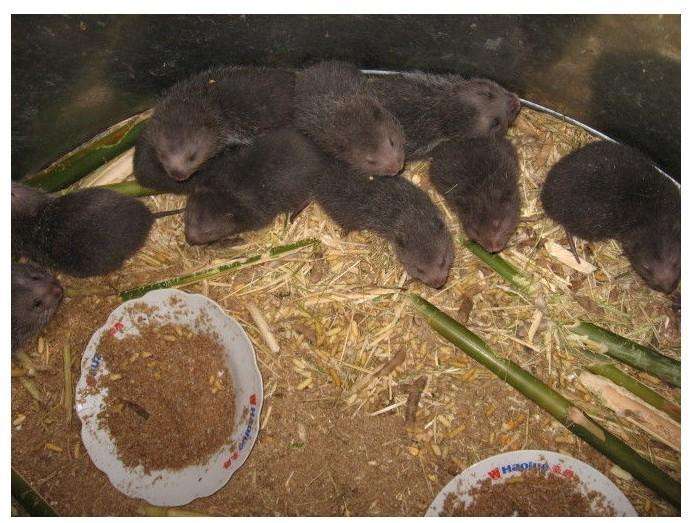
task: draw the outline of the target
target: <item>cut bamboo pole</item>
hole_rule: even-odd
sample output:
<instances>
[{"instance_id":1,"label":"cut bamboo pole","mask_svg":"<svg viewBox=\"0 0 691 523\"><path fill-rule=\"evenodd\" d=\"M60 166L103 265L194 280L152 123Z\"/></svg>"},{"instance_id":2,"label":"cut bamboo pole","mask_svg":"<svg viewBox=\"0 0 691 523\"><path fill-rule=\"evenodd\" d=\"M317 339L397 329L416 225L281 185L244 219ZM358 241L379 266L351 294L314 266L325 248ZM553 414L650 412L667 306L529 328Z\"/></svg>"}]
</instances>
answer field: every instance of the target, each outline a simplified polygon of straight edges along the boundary
<instances>
[{"instance_id":1,"label":"cut bamboo pole","mask_svg":"<svg viewBox=\"0 0 691 523\"><path fill-rule=\"evenodd\" d=\"M662 355L650 349L593 324L585 322L580 322L570 330L575 334L574 338L593 350L592 355L606 355L636 368L655 375L680 388L680 362ZM522 275L518 269L498 255L488 253L480 245L469 240L464 243L469 250L518 290L531 291L529 280ZM637 393L638 388L630 391ZM650 403L658 408L655 403Z\"/></svg>"},{"instance_id":2,"label":"cut bamboo pole","mask_svg":"<svg viewBox=\"0 0 691 523\"><path fill-rule=\"evenodd\" d=\"M570 329L575 335L576 340L583 342L585 346L600 354L605 354L630 366L657 376L675 386L680 387L681 375L680 362L662 355L651 349L588 322L579 322Z\"/></svg>"},{"instance_id":3,"label":"cut bamboo pole","mask_svg":"<svg viewBox=\"0 0 691 523\"><path fill-rule=\"evenodd\" d=\"M513 362L497 355L476 335L416 294L409 294L408 298L419 313L423 315L432 328L463 351L552 415L569 430L588 443L656 492L679 508L680 504L681 490L680 484L653 464L642 457L622 441L589 418L571 402Z\"/></svg>"},{"instance_id":4,"label":"cut bamboo pole","mask_svg":"<svg viewBox=\"0 0 691 523\"><path fill-rule=\"evenodd\" d=\"M229 272L255 264L274 260L284 255L305 247L319 245L319 240L310 238L290 244L272 248L266 253L262 255L256 255L245 258L226 264L170 279L148 284L121 292L119 296L124 301L140 297L152 290L170 288L175 288L184 286L215 277L221 274Z\"/></svg>"},{"instance_id":5,"label":"cut bamboo pole","mask_svg":"<svg viewBox=\"0 0 691 523\"><path fill-rule=\"evenodd\" d=\"M12 466L11 473L11 494L31 516L57 517L58 515L48 503L45 499L40 496L36 491L32 489L28 482Z\"/></svg>"},{"instance_id":6,"label":"cut bamboo pole","mask_svg":"<svg viewBox=\"0 0 691 523\"><path fill-rule=\"evenodd\" d=\"M586 371L580 374L579 381L585 388L597 397L604 406L626 420L640 428L653 437L679 453L681 442L680 425L663 412L653 407L626 389L601 376Z\"/></svg>"},{"instance_id":7,"label":"cut bamboo pole","mask_svg":"<svg viewBox=\"0 0 691 523\"><path fill-rule=\"evenodd\" d=\"M79 181L68 188L82 189L92 187L96 187L125 182L133 173L133 161L135 149L136 148L132 147L90 173Z\"/></svg>"},{"instance_id":8,"label":"cut bamboo pole","mask_svg":"<svg viewBox=\"0 0 691 523\"><path fill-rule=\"evenodd\" d=\"M497 254L491 254L474 241L470 240L466 240L464 244L472 253L496 272L506 281L511 285L518 290L530 293L534 290L530 281L522 275L518 269Z\"/></svg>"},{"instance_id":9,"label":"cut bamboo pole","mask_svg":"<svg viewBox=\"0 0 691 523\"><path fill-rule=\"evenodd\" d=\"M137 197L141 197L162 194L162 192L157 190L143 187L137 181L126 181L124 182L102 185L97 188L99 188L112 190L128 196ZM77 191L82 189L81 188L71 186L58 192L62 195Z\"/></svg>"},{"instance_id":10,"label":"cut bamboo pole","mask_svg":"<svg viewBox=\"0 0 691 523\"><path fill-rule=\"evenodd\" d=\"M23 181L28 185L43 189L49 192L54 192L69 186L133 146L143 127L144 123L150 116L153 111L149 110L134 116L113 126L97 136L90 141L67 154L45 169Z\"/></svg>"},{"instance_id":11,"label":"cut bamboo pole","mask_svg":"<svg viewBox=\"0 0 691 523\"><path fill-rule=\"evenodd\" d=\"M681 410L679 406L673 403L639 381L630 376L611 363L604 363L590 366L588 370L593 373L607 378L616 384L623 387L657 409L666 413L673 419L679 423L681 419Z\"/></svg>"}]
</instances>

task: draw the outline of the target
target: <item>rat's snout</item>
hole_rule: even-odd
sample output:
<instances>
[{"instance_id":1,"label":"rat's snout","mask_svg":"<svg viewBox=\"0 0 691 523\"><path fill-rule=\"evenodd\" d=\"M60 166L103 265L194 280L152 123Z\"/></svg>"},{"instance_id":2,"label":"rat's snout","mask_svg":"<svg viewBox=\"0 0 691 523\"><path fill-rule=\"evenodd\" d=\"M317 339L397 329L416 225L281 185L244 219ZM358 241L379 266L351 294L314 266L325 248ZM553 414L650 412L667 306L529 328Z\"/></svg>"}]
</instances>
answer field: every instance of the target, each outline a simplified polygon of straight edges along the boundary
<instances>
[{"instance_id":1,"label":"rat's snout","mask_svg":"<svg viewBox=\"0 0 691 523\"><path fill-rule=\"evenodd\" d=\"M401 172L404 166L404 162L400 160L391 160L384 168L384 174L390 176L394 176Z\"/></svg>"},{"instance_id":2,"label":"rat's snout","mask_svg":"<svg viewBox=\"0 0 691 523\"><path fill-rule=\"evenodd\" d=\"M448 277L448 273L441 273L434 276L424 283L433 288L438 289L444 286L446 282Z\"/></svg>"},{"instance_id":3,"label":"rat's snout","mask_svg":"<svg viewBox=\"0 0 691 523\"><path fill-rule=\"evenodd\" d=\"M482 242L481 244L485 250L492 254L500 252L503 248L504 246L499 243L495 241L485 241L487 242Z\"/></svg>"},{"instance_id":4,"label":"rat's snout","mask_svg":"<svg viewBox=\"0 0 691 523\"><path fill-rule=\"evenodd\" d=\"M218 238L212 225L207 223L205 225L198 215L189 220L185 225L185 238L188 244L193 245L201 245L209 243Z\"/></svg>"},{"instance_id":5,"label":"rat's snout","mask_svg":"<svg viewBox=\"0 0 691 523\"><path fill-rule=\"evenodd\" d=\"M63 290L61 286L56 282L47 280L43 282L43 284L40 289L37 290L36 296L40 298L44 303L52 304L58 302L62 299L63 295Z\"/></svg>"},{"instance_id":6,"label":"rat's snout","mask_svg":"<svg viewBox=\"0 0 691 523\"><path fill-rule=\"evenodd\" d=\"M508 101L508 111L509 121L513 121L517 116L520 111L521 107L520 99L514 94L511 94Z\"/></svg>"},{"instance_id":7,"label":"rat's snout","mask_svg":"<svg viewBox=\"0 0 691 523\"><path fill-rule=\"evenodd\" d=\"M192 173L179 169L173 168L165 169L171 177L180 182L184 181L190 177Z\"/></svg>"},{"instance_id":8,"label":"rat's snout","mask_svg":"<svg viewBox=\"0 0 691 523\"><path fill-rule=\"evenodd\" d=\"M187 226L185 229L185 236L186 240L189 245L202 245L210 243L223 236L222 235L214 234L215 231L207 228L196 226Z\"/></svg>"},{"instance_id":9,"label":"rat's snout","mask_svg":"<svg viewBox=\"0 0 691 523\"><path fill-rule=\"evenodd\" d=\"M443 287L446 282L448 278L448 267L431 271L419 278L422 282L431 287L437 289Z\"/></svg>"},{"instance_id":10,"label":"rat's snout","mask_svg":"<svg viewBox=\"0 0 691 523\"><path fill-rule=\"evenodd\" d=\"M386 156L386 160L383 166L382 171L385 175L394 176L401 172L403 169L405 161L405 154L402 149L396 150L392 148Z\"/></svg>"},{"instance_id":11,"label":"rat's snout","mask_svg":"<svg viewBox=\"0 0 691 523\"><path fill-rule=\"evenodd\" d=\"M55 297L56 300L61 300L63 296L63 290L62 288L59 284L56 283L52 284L51 294Z\"/></svg>"},{"instance_id":12,"label":"rat's snout","mask_svg":"<svg viewBox=\"0 0 691 523\"><path fill-rule=\"evenodd\" d=\"M185 214L185 230L184 232L187 243L191 245L200 245L208 243L208 227L204 227L204 218L197 208L195 204L188 199L188 203Z\"/></svg>"},{"instance_id":13,"label":"rat's snout","mask_svg":"<svg viewBox=\"0 0 691 523\"><path fill-rule=\"evenodd\" d=\"M680 273L670 268L666 268L663 270L656 271L656 272L648 283L654 289L667 294L670 294L676 290L680 279Z\"/></svg>"},{"instance_id":14,"label":"rat's snout","mask_svg":"<svg viewBox=\"0 0 691 523\"><path fill-rule=\"evenodd\" d=\"M497 253L503 250L506 246L507 240L498 235L491 237L482 239L478 241L484 249L491 253Z\"/></svg>"},{"instance_id":15,"label":"rat's snout","mask_svg":"<svg viewBox=\"0 0 691 523\"><path fill-rule=\"evenodd\" d=\"M186 220L185 227L185 237L188 244L193 245L204 245L231 236L236 233L234 223L231 219L223 220L219 220L218 217L211 218L200 213L195 213Z\"/></svg>"},{"instance_id":16,"label":"rat's snout","mask_svg":"<svg viewBox=\"0 0 691 523\"><path fill-rule=\"evenodd\" d=\"M464 227L467 235L469 239L477 243L484 249L491 253L497 252L503 248L503 245L498 248L498 244L497 239L486 234L482 234L472 226L467 225Z\"/></svg>"}]
</instances>

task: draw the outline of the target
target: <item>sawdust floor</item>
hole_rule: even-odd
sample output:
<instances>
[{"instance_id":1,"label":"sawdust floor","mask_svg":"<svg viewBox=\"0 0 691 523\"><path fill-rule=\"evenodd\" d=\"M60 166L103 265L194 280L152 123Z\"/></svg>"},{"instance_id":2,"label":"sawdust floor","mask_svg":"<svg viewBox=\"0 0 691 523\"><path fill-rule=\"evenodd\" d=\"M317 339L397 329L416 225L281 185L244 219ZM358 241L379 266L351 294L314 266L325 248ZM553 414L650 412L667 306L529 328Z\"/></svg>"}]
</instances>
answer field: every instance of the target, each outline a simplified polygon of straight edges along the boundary
<instances>
[{"instance_id":1,"label":"sawdust floor","mask_svg":"<svg viewBox=\"0 0 691 523\"><path fill-rule=\"evenodd\" d=\"M457 413L456 424L447 432L448 442L442 449L434 443L435 434L421 430L428 420L423 419L407 425L396 410L373 416L360 412L354 416L343 408L343 391L332 385L298 391L295 387L304 377L293 371L292 353L279 356L270 374L281 374L278 382L265 372L266 393L261 432L248 461L218 493L191 503L184 508L219 515L422 515L439 490L454 476L468 466L495 453L523 448L536 448L564 452L590 463L619 484L642 514L671 514L673 509L657 499L643 487L610 474L612 464L507 385L476 368L472 381L466 376L443 375L434 386L448 388L455 399L449 409ZM52 356L46 371L39 372L37 380L48 404L40 406L15 379L12 384L12 419L21 414L27 416L20 429L12 430L12 464L61 515L135 515L140 502L124 496L111 486L106 476L93 465L79 439L80 422L71 409L69 423L61 401L63 390L62 357ZM69 339L56 339L64 330L53 327L46 332L45 343L83 348L93 332L119 302L112 298L75 298L62 307L53 326L72 320ZM382 392L372 408L378 409L392 403L389 393ZM76 349L72 370L75 382L81 351ZM78 313L89 309L88 316Z\"/></svg>"},{"instance_id":2,"label":"sawdust floor","mask_svg":"<svg viewBox=\"0 0 691 523\"><path fill-rule=\"evenodd\" d=\"M344 236L316 205L309 205L291 225L281 217L265 230L243 236L242 243L192 247L185 243L181 215L158 220L145 247L119 271L106 277L82 280L57 275L70 293L40 340L27 347L27 354L43 369L30 379L44 397L44 404L33 399L17 377L12 379L12 465L62 515L132 515L142 502L122 496L92 464L80 440L80 424L72 405L64 406L63 348L71 353L71 391L77 382L82 354L89 338L119 303L116 297L93 296L197 270L234 257L266 252L266 248L316 237L322 243L184 288L208 296L240 322L254 344L266 391L258 440L246 463L220 491L185 507L210 514L251 515L421 515L445 483L471 464L500 452L522 449L543 449L567 453L598 468L620 487L641 515L673 515L676 510L649 490L613 467L611 463L506 384L436 335L403 301L401 288L416 292L484 338L495 351L521 365L561 393L670 475L680 478L680 454L653 439L633 423L610 412L578 384L578 375L590 362L564 335L560 326L583 317L678 359L681 352L679 317L669 298L644 287L614 242L578 245L583 256L598 269L586 277L547 255L545 242L567 243L562 230L544 218L537 196L547 170L563 155L593 139L584 132L548 116L524 109L509 134L520 154L523 204L521 223L503 256L544 285L547 319L459 243L448 283L439 292L407 279L387 242L365 232ZM281 348L277 355L267 347L244 304L251 299L261 308ZM407 387L422 377L428 379L414 423L405 423ZM621 368L677 403L679 391L646 374ZM373 378L375 371L402 349L406 360L390 375ZM185 200L165 195L145 199L156 210L179 208ZM429 194L442 209L454 237L462 238L462 229L434 191ZM412 165L404 175L428 191L425 166Z\"/></svg>"}]
</instances>

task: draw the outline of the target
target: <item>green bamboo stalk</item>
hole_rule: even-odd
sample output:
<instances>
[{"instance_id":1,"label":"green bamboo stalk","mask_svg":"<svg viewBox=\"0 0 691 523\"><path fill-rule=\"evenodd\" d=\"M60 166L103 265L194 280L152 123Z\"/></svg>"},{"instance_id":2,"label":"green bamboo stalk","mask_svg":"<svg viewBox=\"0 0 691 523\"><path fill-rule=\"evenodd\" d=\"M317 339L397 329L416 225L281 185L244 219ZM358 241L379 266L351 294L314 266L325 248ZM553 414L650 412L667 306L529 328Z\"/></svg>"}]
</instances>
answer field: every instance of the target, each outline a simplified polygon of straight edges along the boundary
<instances>
[{"instance_id":1,"label":"green bamboo stalk","mask_svg":"<svg viewBox=\"0 0 691 523\"><path fill-rule=\"evenodd\" d=\"M97 186L99 188L109 189L128 196L137 197L141 197L153 195L162 194L159 190L147 188L142 186L137 181L126 181L117 183ZM61 195L67 194L78 190L83 190L84 188L80 189L69 187L58 192Z\"/></svg>"},{"instance_id":2,"label":"green bamboo stalk","mask_svg":"<svg viewBox=\"0 0 691 523\"><path fill-rule=\"evenodd\" d=\"M87 143L70 152L42 171L24 180L27 185L43 189L49 192L54 192L64 188L76 182L102 165L133 146L151 112L145 111L113 126L97 136Z\"/></svg>"},{"instance_id":3,"label":"green bamboo stalk","mask_svg":"<svg viewBox=\"0 0 691 523\"><path fill-rule=\"evenodd\" d=\"M680 388L681 368L679 361L667 357L653 350L591 323L585 322L580 322L570 329L586 346L601 354L605 354L630 366L657 376L675 386Z\"/></svg>"},{"instance_id":4,"label":"green bamboo stalk","mask_svg":"<svg viewBox=\"0 0 691 523\"><path fill-rule=\"evenodd\" d=\"M101 187L112 190L128 196L139 197L162 194L162 191L141 186L137 181L130 181L106 185Z\"/></svg>"},{"instance_id":5,"label":"green bamboo stalk","mask_svg":"<svg viewBox=\"0 0 691 523\"><path fill-rule=\"evenodd\" d=\"M11 494L31 516L48 516L55 517L59 515L54 510L40 494L32 489L28 482L12 466L11 471Z\"/></svg>"},{"instance_id":6,"label":"green bamboo stalk","mask_svg":"<svg viewBox=\"0 0 691 523\"><path fill-rule=\"evenodd\" d=\"M531 282L523 276L517 268L497 254L491 254L474 241L470 240L466 240L463 245L477 257L501 276L506 281L515 288L520 291L531 293L533 290Z\"/></svg>"},{"instance_id":7,"label":"green bamboo stalk","mask_svg":"<svg viewBox=\"0 0 691 523\"><path fill-rule=\"evenodd\" d=\"M177 277L161 281L148 284L121 292L119 296L124 301L140 297L152 290L179 287L187 285L244 267L263 261L269 261L277 258L284 254L306 247L320 244L319 240L311 238L286 245L279 246L271 248L268 252L262 255L255 255L232 262L208 269Z\"/></svg>"},{"instance_id":8,"label":"green bamboo stalk","mask_svg":"<svg viewBox=\"0 0 691 523\"><path fill-rule=\"evenodd\" d=\"M677 422L681 422L681 411L679 406L671 402L653 390L629 375L622 371L613 364L599 364L588 367L589 371L609 379L616 384L623 387L643 400L652 406L666 413Z\"/></svg>"},{"instance_id":9,"label":"green bamboo stalk","mask_svg":"<svg viewBox=\"0 0 691 523\"><path fill-rule=\"evenodd\" d=\"M463 351L552 415L569 430L588 443L656 492L679 508L680 507L681 487L679 483L637 453L622 441L591 420L571 402L510 360L501 357L490 350L483 340L418 295L409 293L408 297L418 312L422 314L433 329Z\"/></svg>"}]
</instances>

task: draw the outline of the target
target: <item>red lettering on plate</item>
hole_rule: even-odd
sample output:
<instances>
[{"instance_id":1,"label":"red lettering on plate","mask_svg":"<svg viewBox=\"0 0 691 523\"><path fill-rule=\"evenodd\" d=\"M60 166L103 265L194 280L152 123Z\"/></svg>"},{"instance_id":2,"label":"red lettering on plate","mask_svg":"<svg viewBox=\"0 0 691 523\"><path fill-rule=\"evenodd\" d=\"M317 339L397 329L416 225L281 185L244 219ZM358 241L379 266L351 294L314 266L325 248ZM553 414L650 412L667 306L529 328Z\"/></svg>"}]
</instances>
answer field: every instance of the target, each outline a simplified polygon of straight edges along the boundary
<instances>
[{"instance_id":1,"label":"red lettering on plate","mask_svg":"<svg viewBox=\"0 0 691 523\"><path fill-rule=\"evenodd\" d=\"M256 394L252 394L249 399L251 405L256 405L257 401L256 398Z\"/></svg>"},{"instance_id":2,"label":"red lettering on plate","mask_svg":"<svg viewBox=\"0 0 691 523\"><path fill-rule=\"evenodd\" d=\"M501 475L499 470L498 468L495 468L487 473L492 479L499 479Z\"/></svg>"},{"instance_id":3,"label":"red lettering on plate","mask_svg":"<svg viewBox=\"0 0 691 523\"><path fill-rule=\"evenodd\" d=\"M223 467L227 469L228 468L230 467L232 460L230 457L225 463L224 461Z\"/></svg>"},{"instance_id":4,"label":"red lettering on plate","mask_svg":"<svg viewBox=\"0 0 691 523\"><path fill-rule=\"evenodd\" d=\"M239 455L237 451L235 451L232 456L232 459L237 460L237 459Z\"/></svg>"},{"instance_id":5,"label":"red lettering on plate","mask_svg":"<svg viewBox=\"0 0 691 523\"><path fill-rule=\"evenodd\" d=\"M124 324L120 322L116 322L111 328L110 331L109 331L111 335L115 335L116 333L120 331L124 328Z\"/></svg>"}]
</instances>

